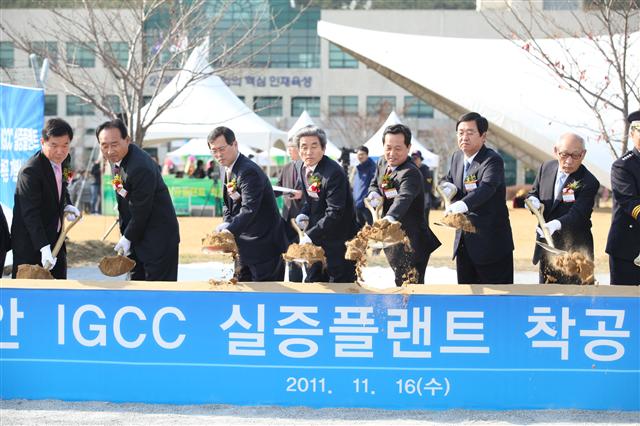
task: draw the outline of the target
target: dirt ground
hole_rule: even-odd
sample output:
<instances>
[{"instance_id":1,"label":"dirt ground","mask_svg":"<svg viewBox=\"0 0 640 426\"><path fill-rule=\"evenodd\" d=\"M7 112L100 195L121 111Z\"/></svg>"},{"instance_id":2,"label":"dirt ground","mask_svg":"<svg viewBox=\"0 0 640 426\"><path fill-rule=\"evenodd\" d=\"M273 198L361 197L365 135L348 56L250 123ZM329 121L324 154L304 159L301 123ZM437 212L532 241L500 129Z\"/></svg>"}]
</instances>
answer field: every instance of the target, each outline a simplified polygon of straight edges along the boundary
<instances>
[{"instance_id":1,"label":"dirt ground","mask_svg":"<svg viewBox=\"0 0 640 426\"><path fill-rule=\"evenodd\" d=\"M70 233L68 242L69 260L71 266L79 266L98 262L102 256L113 254L112 248L119 238L119 232L117 227L110 233L104 244L100 240L116 218L108 216L92 215L83 218ZM220 222L222 218L180 217L180 263L187 263L220 260L226 255L213 256L201 253L200 248L202 237ZM510 209L510 217L514 238L515 249L514 253L515 267L518 271L537 270L530 262L534 247L536 219L525 209ZM604 251L611 218L611 210L607 208L595 210L592 217L595 248L596 273L608 273L608 257ZM451 259L454 230L433 225L431 227L443 244L440 248L433 253L429 262L429 266L446 266L455 268L455 264ZM443 211L431 211L430 222L438 221L442 217ZM384 258L379 256L377 260L369 261L370 265L385 264Z\"/></svg>"}]
</instances>

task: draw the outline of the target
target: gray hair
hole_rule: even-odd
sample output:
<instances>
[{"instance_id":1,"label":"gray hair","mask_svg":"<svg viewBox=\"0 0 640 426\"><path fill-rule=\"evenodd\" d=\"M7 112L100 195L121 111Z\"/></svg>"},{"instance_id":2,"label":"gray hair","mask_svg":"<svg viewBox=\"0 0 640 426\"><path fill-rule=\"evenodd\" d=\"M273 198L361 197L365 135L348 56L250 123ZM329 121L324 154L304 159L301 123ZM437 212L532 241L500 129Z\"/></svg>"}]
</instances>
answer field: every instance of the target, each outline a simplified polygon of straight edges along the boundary
<instances>
[{"instance_id":1,"label":"gray hair","mask_svg":"<svg viewBox=\"0 0 640 426\"><path fill-rule=\"evenodd\" d=\"M308 125L298 130L293 138L295 143L298 148L300 147L300 139L303 137L315 136L319 139L322 149L326 149L327 139L325 131L318 127L314 125Z\"/></svg>"},{"instance_id":2,"label":"gray hair","mask_svg":"<svg viewBox=\"0 0 640 426\"><path fill-rule=\"evenodd\" d=\"M586 146L585 141L583 137L575 133L569 132L562 134L558 140L555 145L555 147L558 147L559 143L564 139L570 137L579 142L583 151L586 150Z\"/></svg>"}]
</instances>

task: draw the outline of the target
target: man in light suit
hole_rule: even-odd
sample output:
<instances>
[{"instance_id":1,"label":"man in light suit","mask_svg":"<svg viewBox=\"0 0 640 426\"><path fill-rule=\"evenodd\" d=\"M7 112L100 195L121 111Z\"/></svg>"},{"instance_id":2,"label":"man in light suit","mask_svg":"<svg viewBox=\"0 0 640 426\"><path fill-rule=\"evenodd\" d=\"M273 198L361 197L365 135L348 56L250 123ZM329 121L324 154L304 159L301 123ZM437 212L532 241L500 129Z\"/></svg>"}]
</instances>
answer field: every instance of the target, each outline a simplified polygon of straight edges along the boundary
<instances>
[{"instance_id":1,"label":"man in light suit","mask_svg":"<svg viewBox=\"0 0 640 426\"><path fill-rule=\"evenodd\" d=\"M424 190L422 173L409 157L411 142L411 132L409 128L401 124L387 126L383 133L384 156L379 159L375 175L369 187L368 199L375 209L381 202L383 206L383 219L393 223L399 221L410 241L410 250L406 249L403 244L394 245L383 249L394 272L396 285L401 286L408 272L413 268L418 272L417 283L424 283L425 273L430 255L441 243L428 227L424 210Z\"/></svg>"},{"instance_id":2,"label":"man in light suit","mask_svg":"<svg viewBox=\"0 0 640 426\"><path fill-rule=\"evenodd\" d=\"M70 167L69 149L73 136L73 130L67 122L59 118L54 118L47 121L42 132L41 149L26 162L18 174L14 202L13 217L11 229L13 254L13 264L12 277L16 277L18 266L22 264L39 264L49 270L55 279L66 279L67 275L66 246L63 244L57 256L53 257L52 250L60 234L64 214L69 220L73 220L81 213L72 205L67 187L70 176Z\"/></svg>"},{"instance_id":3,"label":"man in light suit","mask_svg":"<svg viewBox=\"0 0 640 426\"><path fill-rule=\"evenodd\" d=\"M591 217L597 192L600 185L597 179L582 164L586 154L584 139L575 133L563 134L554 147L555 160L546 161L541 165L528 198L534 208L538 209L543 205L543 216L555 247L567 251L584 251L592 261L594 254ZM579 277L567 276L550 267L551 258L543 248L536 244L532 263L539 264L539 283L581 284ZM537 228L537 239L542 241L543 231Z\"/></svg>"},{"instance_id":4,"label":"man in light suit","mask_svg":"<svg viewBox=\"0 0 640 426\"><path fill-rule=\"evenodd\" d=\"M215 229L220 232L230 232L234 236L239 252L236 268L238 281L282 281L284 277L284 266L282 255L286 250L288 243L284 228L284 222L279 213L271 184L267 176L258 165L239 152L238 143L232 130L226 127L220 126L213 130L207 137L208 145L216 161L224 167L225 178L223 188L224 205L223 210L223 222Z\"/></svg>"},{"instance_id":5,"label":"man in light suit","mask_svg":"<svg viewBox=\"0 0 640 426\"><path fill-rule=\"evenodd\" d=\"M640 259L640 111L636 111L629 115L627 119L630 125L630 139L633 143L633 148L624 154L612 164L611 175L613 197L614 203L611 226L607 240L606 251L609 255L610 275L610 283L616 285L640 285L640 265L634 263L634 259Z\"/></svg>"},{"instance_id":6,"label":"man in light suit","mask_svg":"<svg viewBox=\"0 0 640 426\"><path fill-rule=\"evenodd\" d=\"M347 175L339 164L324 155L327 141L325 131L315 126L306 126L298 131L294 138L297 143L303 162L300 173L304 189L303 194L305 202L301 211L296 220L300 228L305 230L305 234L299 243L303 244L312 242L324 249L327 260L326 272L317 264L311 266L306 282L355 282L355 262L344 259L346 249L345 242L355 236L357 228L353 198L349 187Z\"/></svg>"},{"instance_id":7,"label":"man in light suit","mask_svg":"<svg viewBox=\"0 0 640 426\"><path fill-rule=\"evenodd\" d=\"M126 126L120 119L103 122L95 131L103 157L109 161L113 169L113 188L116 193L121 237L113 250L123 253L136 261L136 265L129 275L129 279L144 281L177 281L179 250L179 227L176 215L168 189L162 178L157 163L145 152L136 145L131 143Z\"/></svg>"},{"instance_id":8,"label":"man in light suit","mask_svg":"<svg viewBox=\"0 0 640 426\"><path fill-rule=\"evenodd\" d=\"M454 254L459 284L513 284L513 240L505 196L504 162L499 154L485 146L488 128L488 121L478 113L472 112L459 117L456 127L457 139L460 150L454 153L451 159L449 171L440 186L447 196L453 193L453 189L458 190L451 204L444 214L465 213L478 232L472 233L457 230L454 243Z\"/></svg>"}]
</instances>

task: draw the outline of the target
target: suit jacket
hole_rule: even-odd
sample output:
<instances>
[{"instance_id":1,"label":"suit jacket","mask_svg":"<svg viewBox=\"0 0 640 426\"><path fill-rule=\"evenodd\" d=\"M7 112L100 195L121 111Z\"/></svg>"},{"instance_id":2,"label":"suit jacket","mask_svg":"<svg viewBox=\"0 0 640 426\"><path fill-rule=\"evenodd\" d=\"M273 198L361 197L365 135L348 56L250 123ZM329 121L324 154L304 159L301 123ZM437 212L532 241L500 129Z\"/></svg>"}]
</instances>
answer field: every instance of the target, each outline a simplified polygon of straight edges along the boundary
<instances>
[{"instance_id":1,"label":"suit jacket","mask_svg":"<svg viewBox=\"0 0 640 426\"><path fill-rule=\"evenodd\" d=\"M383 216L390 215L400 222L410 241L414 254L414 261L424 261L425 257L442 244L440 242L430 229L426 221L424 206L424 196L423 177L421 172L408 156L406 161L397 167L391 174L393 185L399 194L393 199L383 198ZM384 195L380 189L383 177L387 168L387 162L382 156L378 161L375 175L369 187L369 192L376 192L384 197Z\"/></svg>"},{"instance_id":2,"label":"suit jacket","mask_svg":"<svg viewBox=\"0 0 640 426\"><path fill-rule=\"evenodd\" d=\"M283 167L278 183L279 186L300 190L302 190L301 182L299 178L299 169L302 162L300 159L296 161L291 161ZM285 193L283 201L282 217L287 221L297 216L302 208L303 203L303 199L294 200L288 197ZM275 191L276 196L284 195L281 192ZM294 177L294 171L295 173L295 180Z\"/></svg>"},{"instance_id":3,"label":"suit jacket","mask_svg":"<svg viewBox=\"0 0 640 426\"><path fill-rule=\"evenodd\" d=\"M457 229L454 244L454 258L462 238L474 263L483 265L496 262L508 255L514 248L512 234L506 202L506 195L504 171L504 163L500 155L483 145L474 158L467 175L476 175L478 188L467 192L463 183L464 155L462 151L456 151L452 157L449 171L444 180L453 183L456 187L458 192L452 201L463 200L469 209L467 215L472 224L476 227L477 233L465 233Z\"/></svg>"},{"instance_id":4,"label":"suit jacket","mask_svg":"<svg viewBox=\"0 0 640 426\"><path fill-rule=\"evenodd\" d=\"M425 197L424 195L425 201L425 207L431 207L431 196L433 184L433 173L426 164L421 164L419 168L422 175Z\"/></svg>"},{"instance_id":5,"label":"suit jacket","mask_svg":"<svg viewBox=\"0 0 640 426\"><path fill-rule=\"evenodd\" d=\"M631 261L640 254L640 153L636 147L615 161L612 166L611 175L613 198L614 202L611 226L608 237L606 251L611 256Z\"/></svg>"},{"instance_id":6,"label":"suit jacket","mask_svg":"<svg viewBox=\"0 0 640 426\"><path fill-rule=\"evenodd\" d=\"M157 164L148 154L134 144L130 144L127 154L120 163L120 175L123 182L123 186L127 193L124 199L120 194L116 195L120 220L120 232L130 241L136 257L143 263L162 258L171 247L177 246L180 240L178 221L168 189L162 178Z\"/></svg>"},{"instance_id":7,"label":"suit jacket","mask_svg":"<svg viewBox=\"0 0 640 426\"><path fill-rule=\"evenodd\" d=\"M357 233L357 223L355 217L354 201L349 187L348 180L343 168L336 162L323 155L312 174L320 179L320 190L317 198L310 196L307 191L308 183L305 185L303 181L303 192L304 204L301 212L309 217L309 223L306 233L317 246L332 242L343 242L352 238ZM300 179L304 178L304 166L300 165L299 173Z\"/></svg>"},{"instance_id":8,"label":"suit jacket","mask_svg":"<svg viewBox=\"0 0 640 426\"><path fill-rule=\"evenodd\" d=\"M41 257L40 249L49 244L52 251L59 235L58 226L63 220L64 207L71 203L66 180L62 177L62 196L58 197L57 185L53 169L50 160L40 150L26 162L18 174L14 199L13 217L11 229L14 265L27 264L39 264ZM62 164L62 170L69 167L70 156ZM64 257L65 249L64 244L60 252Z\"/></svg>"},{"instance_id":9,"label":"suit jacket","mask_svg":"<svg viewBox=\"0 0 640 426\"><path fill-rule=\"evenodd\" d=\"M593 260L593 239L591 231L592 224L590 220L594 205L595 197L600 185L597 179L582 165L565 179L564 188L576 181L578 186L574 193L575 202L563 202L562 191L554 198L555 182L559 166L557 160L546 161L541 165L529 195L536 196L544 206L543 215L546 222L553 220L559 220L562 225L561 230L555 233L552 237L555 247L563 250L586 249L589 255ZM536 244L533 257L533 263L537 264L545 250ZM537 236L538 241L544 240Z\"/></svg>"},{"instance_id":10,"label":"suit jacket","mask_svg":"<svg viewBox=\"0 0 640 426\"><path fill-rule=\"evenodd\" d=\"M226 175L223 187L224 204L223 211L224 221L231 223L227 229L234 235L238 246L240 260L243 265L258 264L280 256L287 248L287 239L285 233L283 220L279 213L271 184L267 176L258 165L240 153L231 171L230 181L236 179L236 190L241 197L235 202L228 193Z\"/></svg>"}]
</instances>

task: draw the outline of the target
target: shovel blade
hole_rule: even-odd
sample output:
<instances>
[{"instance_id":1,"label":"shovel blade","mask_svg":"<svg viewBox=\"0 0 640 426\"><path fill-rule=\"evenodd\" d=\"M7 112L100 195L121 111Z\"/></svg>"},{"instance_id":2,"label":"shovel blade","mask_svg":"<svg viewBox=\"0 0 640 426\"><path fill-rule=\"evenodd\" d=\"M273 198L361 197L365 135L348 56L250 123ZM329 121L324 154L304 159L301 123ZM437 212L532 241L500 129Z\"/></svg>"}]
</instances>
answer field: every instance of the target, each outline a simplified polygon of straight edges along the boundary
<instances>
[{"instance_id":1,"label":"shovel blade","mask_svg":"<svg viewBox=\"0 0 640 426\"><path fill-rule=\"evenodd\" d=\"M566 251L555 248L545 243L540 241L536 241L536 244L543 248L544 249L554 254L559 255L564 255L569 253Z\"/></svg>"},{"instance_id":2,"label":"shovel blade","mask_svg":"<svg viewBox=\"0 0 640 426\"><path fill-rule=\"evenodd\" d=\"M135 261L127 257L119 255L114 256L107 256L102 259L99 264L99 268L102 273L107 276L114 277L119 276L125 274L129 272L135 267L136 263Z\"/></svg>"}]
</instances>

